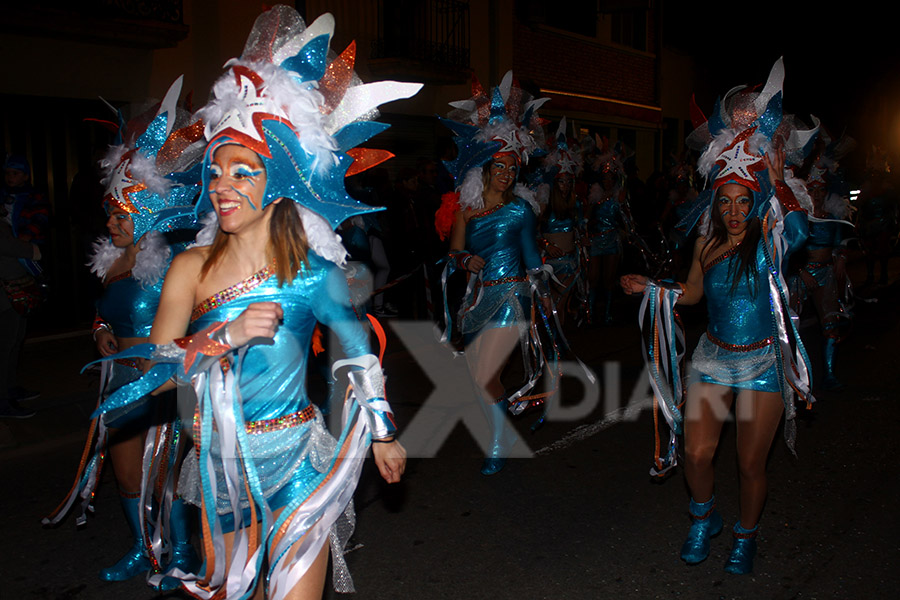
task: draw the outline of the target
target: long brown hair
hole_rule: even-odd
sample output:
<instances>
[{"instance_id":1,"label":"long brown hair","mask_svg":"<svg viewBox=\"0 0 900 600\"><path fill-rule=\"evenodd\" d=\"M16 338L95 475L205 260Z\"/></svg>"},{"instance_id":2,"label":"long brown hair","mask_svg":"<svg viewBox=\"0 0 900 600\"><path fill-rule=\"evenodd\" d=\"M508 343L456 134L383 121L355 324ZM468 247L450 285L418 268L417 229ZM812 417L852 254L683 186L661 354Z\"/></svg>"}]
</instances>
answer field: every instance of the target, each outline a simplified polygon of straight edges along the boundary
<instances>
[{"instance_id":1,"label":"long brown hair","mask_svg":"<svg viewBox=\"0 0 900 600\"><path fill-rule=\"evenodd\" d=\"M761 237L761 226L760 219L754 215L747 223L745 233L736 252L736 261L729 261L729 274L732 280L731 293L735 291L739 281L742 277L746 280L751 296L755 297L758 287L756 280L758 274L755 266L757 255L757 247ZM711 212L711 227L710 232L703 246L702 253L704 257L727 243L728 233L721 214L716 205L719 196L715 194L713 198L713 204Z\"/></svg>"},{"instance_id":2,"label":"long brown hair","mask_svg":"<svg viewBox=\"0 0 900 600\"><path fill-rule=\"evenodd\" d=\"M279 287L286 282L290 284L303 266L308 266L308 242L302 222L292 200L284 197L281 202L271 204L263 210L272 210L269 226L269 237L266 251L273 257ZM209 271L222 257L227 246L229 235L218 229L200 273L201 279L205 278Z\"/></svg>"}]
</instances>

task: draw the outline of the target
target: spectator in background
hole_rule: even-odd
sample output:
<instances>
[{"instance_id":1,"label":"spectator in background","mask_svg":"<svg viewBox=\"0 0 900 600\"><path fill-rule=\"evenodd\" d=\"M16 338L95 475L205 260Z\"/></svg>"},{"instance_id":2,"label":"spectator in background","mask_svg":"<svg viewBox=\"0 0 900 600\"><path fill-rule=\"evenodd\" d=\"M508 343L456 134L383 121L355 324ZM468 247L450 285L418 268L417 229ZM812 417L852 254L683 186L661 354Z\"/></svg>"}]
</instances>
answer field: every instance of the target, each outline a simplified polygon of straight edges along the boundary
<instances>
[{"instance_id":1,"label":"spectator in background","mask_svg":"<svg viewBox=\"0 0 900 600\"><path fill-rule=\"evenodd\" d=\"M4 162L4 184L0 192L0 214L3 220L3 265L0 270L7 296L14 294L18 299L11 297L0 303L0 310L4 311L1 333L3 338L1 358L7 374L0 383L0 397L7 397L16 407L18 402L36 399L41 393L25 389L16 383L17 365L25 335L27 314L39 304L42 295L39 279L42 271L38 261L41 255L38 248L46 241L49 218L49 206L45 199L32 185L30 165L23 155L12 154ZM3 308L7 301L11 301L16 315L6 314L11 307ZM9 285L15 285L17 291L11 292ZM15 244L15 239L24 244Z\"/></svg>"}]
</instances>

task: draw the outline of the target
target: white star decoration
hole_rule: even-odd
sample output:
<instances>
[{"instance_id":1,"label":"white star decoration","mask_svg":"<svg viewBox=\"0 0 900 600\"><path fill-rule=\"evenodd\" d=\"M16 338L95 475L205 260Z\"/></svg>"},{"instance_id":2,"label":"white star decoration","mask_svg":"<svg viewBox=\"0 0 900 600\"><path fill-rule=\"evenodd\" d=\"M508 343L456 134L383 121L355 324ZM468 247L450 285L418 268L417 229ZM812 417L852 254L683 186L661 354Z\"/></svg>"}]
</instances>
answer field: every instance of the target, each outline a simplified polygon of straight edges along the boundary
<instances>
[{"instance_id":1,"label":"white star decoration","mask_svg":"<svg viewBox=\"0 0 900 600\"><path fill-rule=\"evenodd\" d=\"M763 170L765 165L762 157L747 152L749 144L747 140L754 133L755 127L741 132L719 156L715 163L723 168L716 177L717 181L731 179L742 182L755 191L759 191L759 186L753 173Z\"/></svg>"},{"instance_id":2,"label":"white star decoration","mask_svg":"<svg viewBox=\"0 0 900 600\"><path fill-rule=\"evenodd\" d=\"M133 193L146 189L145 185L137 183L132 177L130 172L131 160L129 151L121 160L111 175L110 180L106 189L106 197L116 200L121 204L121 208L127 212L133 213L137 213L138 209L134 205L130 195Z\"/></svg>"},{"instance_id":3,"label":"white star decoration","mask_svg":"<svg viewBox=\"0 0 900 600\"><path fill-rule=\"evenodd\" d=\"M576 169L576 162L572 158L570 153L561 150L560 154L560 158L558 162L560 169L560 173L567 173L574 174Z\"/></svg>"},{"instance_id":4,"label":"white star decoration","mask_svg":"<svg viewBox=\"0 0 900 600\"><path fill-rule=\"evenodd\" d=\"M493 138L494 140L503 142L504 144L498 152L499 153L505 153L509 152L513 153L517 156L521 156L524 145L519 137L518 130L511 128L507 133L498 135Z\"/></svg>"},{"instance_id":5,"label":"white star decoration","mask_svg":"<svg viewBox=\"0 0 900 600\"><path fill-rule=\"evenodd\" d=\"M238 75L240 83L240 90L234 98L236 105L223 116L215 126L208 129L207 134L207 139L211 139L224 130L230 128L264 144L263 134L257 127L253 117L256 113L269 114L276 114L277 108L267 97L260 95L253 81L244 75Z\"/></svg>"}]
</instances>

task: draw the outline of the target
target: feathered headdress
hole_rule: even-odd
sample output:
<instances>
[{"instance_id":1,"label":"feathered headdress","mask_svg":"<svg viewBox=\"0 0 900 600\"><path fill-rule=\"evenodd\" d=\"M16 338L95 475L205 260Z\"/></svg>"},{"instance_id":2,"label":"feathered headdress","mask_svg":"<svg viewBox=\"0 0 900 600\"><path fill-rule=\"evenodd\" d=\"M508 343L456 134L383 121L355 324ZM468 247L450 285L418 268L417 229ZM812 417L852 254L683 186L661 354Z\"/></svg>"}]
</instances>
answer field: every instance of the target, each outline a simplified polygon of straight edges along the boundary
<instances>
[{"instance_id":1,"label":"feathered headdress","mask_svg":"<svg viewBox=\"0 0 900 600\"><path fill-rule=\"evenodd\" d=\"M378 210L348 196L343 179L377 165L393 156L390 152L355 147L389 127L369 119L376 117L378 105L417 94L422 84L387 81L363 84L354 73L356 49L353 42L335 59L327 60L335 23L332 14L324 14L308 27L295 9L278 4L261 15L255 23L240 58L226 62L227 72L214 84L211 102L198 112L206 123L205 134L209 142L203 163L204 190L209 188L209 164L216 149L223 144L239 144L257 152L266 169L267 182L262 203L264 207L279 198L288 198L296 202L312 248L325 258L341 264L344 254L338 251L333 230L343 221L355 215ZM198 215L213 209L208 196L204 194L196 206Z\"/></svg>"},{"instance_id":2,"label":"feathered headdress","mask_svg":"<svg viewBox=\"0 0 900 600\"><path fill-rule=\"evenodd\" d=\"M809 171L806 178L806 184L809 190L816 188L824 189L826 193L823 209L828 213L841 219L848 218L850 211L846 183L840 168L840 160L856 147L856 141L847 135L835 140L823 125L822 125L816 144Z\"/></svg>"},{"instance_id":3,"label":"feathered headdress","mask_svg":"<svg viewBox=\"0 0 900 600\"><path fill-rule=\"evenodd\" d=\"M753 198L752 216L765 210L766 202L773 192L763 156L780 143L786 154L786 164L800 165L809 153L818 130L818 120L812 116L815 126L811 129L800 129L799 122L791 115L783 115L782 102L784 71L783 60L779 59L775 64L764 87L759 91L739 86L729 91L724 98L717 100L712 116L707 120L693 101L691 108L692 119L696 128L687 139L687 145L693 149L702 151L698 164L698 172L711 183L686 216L678 225L678 229L691 230L703 212L708 210L717 189L727 183L741 184L751 190ZM790 178L786 172L786 182L796 194L806 194L803 182Z\"/></svg>"},{"instance_id":4,"label":"feathered headdress","mask_svg":"<svg viewBox=\"0 0 900 600\"><path fill-rule=\"evenodd\" d=\"M581 172L583 167L583 159L581 153L570 148L566 133L567 123L564 116L560 121L555 137L555 146L543 160L545 182L549 182L554 178L560 175L578 176Z\"/></svg>"},{"instance_id":5,"label":"feathered headdress","mask_svg":"<svg viewBox=\"0 0 900 600\"><path fill-rule=\"evenodd\" d=\"M134 244L138 242L150 230L164 231L195 226L192 202L200 190L199 160L203 150L202 134L203 126L199 121L187 124L190 118L186 111L180 111L176 108L183 80L180 76L171 86L154 117L142 131L127 131L120 112L118 134L120 143L112 147L100 164L103 170L106 189L103 201L107 212L115 206L129 214L134 224Z\"/></svg>"},{"instance_id":6,"label":"feathered headdress","mask_svg":"<svg viewBox=\"0 0 900 600\"><path fill-rule=\"evenodd\" d=\"M542 154L543 138L543 121L537 116L537 109L546 102L548 98L532 99L519 85L513 76L512 71L508 71L489 96L473 74L472 88L473 98L449 103L455 108L446 118L440 118L441 122L455 133L454 140L458 149L457 157L451 161L444 161L449 173L454 177L456 190L460 193L459 203L461 207L478 209L483 206L483 189L481 168L496 154L512 154L520 164L527 164L530 156Z\"/></svg>"}]
</instances>

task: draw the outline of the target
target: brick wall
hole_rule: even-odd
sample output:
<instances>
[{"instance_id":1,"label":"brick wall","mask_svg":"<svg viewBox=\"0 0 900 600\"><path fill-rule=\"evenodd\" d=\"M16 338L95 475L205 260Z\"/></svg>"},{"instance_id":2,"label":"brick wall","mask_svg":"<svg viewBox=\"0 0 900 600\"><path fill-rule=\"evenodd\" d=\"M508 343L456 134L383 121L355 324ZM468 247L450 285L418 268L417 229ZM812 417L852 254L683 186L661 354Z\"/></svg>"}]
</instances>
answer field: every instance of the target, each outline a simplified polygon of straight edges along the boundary
<instances>
[{"instance_id":1,"label":"brick wall","mask_svg":"<svg viewBox=\"0 0 900 600\"><path fill-rule=\"evenodd\" d=\"M514 73L523 84L575 93L593 95L642 104L659 106L655 56L618 49L517 22L514 28ZM595 107L595 111L619 113L613 104L604 103L604 107Z\"/></svg>"}]
</instances>

